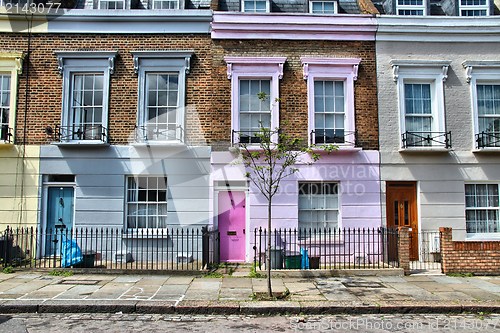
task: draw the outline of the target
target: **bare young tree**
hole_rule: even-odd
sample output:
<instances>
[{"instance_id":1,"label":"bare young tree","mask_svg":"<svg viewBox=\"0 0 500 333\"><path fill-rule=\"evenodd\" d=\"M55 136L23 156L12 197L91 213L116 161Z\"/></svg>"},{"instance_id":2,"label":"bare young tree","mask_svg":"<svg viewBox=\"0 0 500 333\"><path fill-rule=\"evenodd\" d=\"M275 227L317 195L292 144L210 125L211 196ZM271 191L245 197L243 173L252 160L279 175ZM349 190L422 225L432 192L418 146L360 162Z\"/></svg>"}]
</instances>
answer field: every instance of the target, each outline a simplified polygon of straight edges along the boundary
<instances>
[{"instance_id":1,"label":"bare young tree","mask_svg":"<svg viewBox=\"0 0 500 333\"><path fill-rule=\"evenodd\" d=\"M250 180L266 199L268 211L266 259L267 283L269 297L273 297L271 282L271 251L272 239L271 235L272 225L272 206L273 198L278 192L281 181L299 171L296 165L304 154L309 154L311 158L312 163L320 159L320 154L314 152L312 147L308 146L305 140L294 138L277 128L275 129L266 128L260 124L260 131L252 135L252 140L257 144L253 145L245 144L239 144L242 148L241 157L243 163L247 170L246 175ZM320 148L329 153L338 147L331 145L324 145ZM268 97L261 93L259 99L264 99Z\"/></svg>"}]
</instances>

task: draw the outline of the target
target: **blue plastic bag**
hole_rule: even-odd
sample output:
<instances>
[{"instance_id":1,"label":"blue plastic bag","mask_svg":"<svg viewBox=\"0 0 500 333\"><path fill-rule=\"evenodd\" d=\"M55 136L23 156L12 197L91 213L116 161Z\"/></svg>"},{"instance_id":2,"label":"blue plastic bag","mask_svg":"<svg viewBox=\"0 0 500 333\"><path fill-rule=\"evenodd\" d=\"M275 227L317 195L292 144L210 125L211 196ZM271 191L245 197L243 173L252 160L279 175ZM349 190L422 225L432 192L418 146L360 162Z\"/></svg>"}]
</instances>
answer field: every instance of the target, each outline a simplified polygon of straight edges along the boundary
<instances>
[{"instance_id":1,"label":"blue plastic bag","mask_svg":"<svg viewBox=\"0 0 500 333\"><path fill-rule=\"evenodd\" d=\"M82 262L83 258L81 250L76 241L72 239L67 239L64 236L62 240L61 257L61 266L64 268L72 266Z\"/></svg>"},{"instance_id":2,"label":"blue plastic bag","mask_svg":"<svg viewBox=\"0 0 500 333\"><path fill-rule=\"evenodd\" d=\"M308 250L304 248L302 248L300 249L301 259L301 269L309 269L309 265Z\"/></svg>"}]
</instances>

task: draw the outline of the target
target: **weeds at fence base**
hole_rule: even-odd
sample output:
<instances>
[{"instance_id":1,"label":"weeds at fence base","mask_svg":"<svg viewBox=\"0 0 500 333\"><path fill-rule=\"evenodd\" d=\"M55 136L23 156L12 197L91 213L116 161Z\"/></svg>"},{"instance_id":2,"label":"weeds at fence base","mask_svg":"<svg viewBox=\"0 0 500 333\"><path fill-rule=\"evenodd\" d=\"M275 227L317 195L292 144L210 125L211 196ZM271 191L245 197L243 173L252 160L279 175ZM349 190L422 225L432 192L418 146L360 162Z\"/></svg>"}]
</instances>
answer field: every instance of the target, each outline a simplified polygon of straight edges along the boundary
<instances>
[{"instance_id":1,"label":"weeds at fence base","mask_svg":"<svg viewBox=\"0 0 500 333\"><path fill-rule=\"evenodd\" d=\"M14 268L12 266L9 266L5 267L2 271L2 273L6 274L10 274L14 273Z\"/></svg>"},{"instance_id":2,"label":"weeds at fence base","mask_svg":"<svg viewBox=\"0 0 500 333\"><path fill-rule=\"evenodd\" d=\"M74 273L72 271L66 270L53 270L49 272L49 275L53 276L57 276L68 277L73 276Z\"/></svg>"},{"instance_id":3,"label":"weeds at fence base","mask_svg":"<svg viewBox=\"0 0 500 333\"><path fill-rule=\"evenodd\" d=\"M256 271L256 264L253 264L251 268L251 270L248 276L248 277L253 278L266 278L267 276L266 274L262 274L262 273Z\"/></svg>"},{"instance_id":4,"label":"weeds at fence base","mask_svg":"<svg viewBox=\"0 0 500 333\"><path fill-rule=\"evenodd\" d=\"M474 275L474 273L449 273L445 275L448 275L446 276L453 277L473 277Z\"/></svg>"},{"instance_id":5,"label":"weeds at fence base","mask_svg":"<svg viewBox=\"0 0 500 333\"><path fill-rule=\"evenodd\" d=\"M222 278L224 275L222 273L215 271L214 272L210 272L203 275L204 278Z\"/></svg>"}]
</instances>

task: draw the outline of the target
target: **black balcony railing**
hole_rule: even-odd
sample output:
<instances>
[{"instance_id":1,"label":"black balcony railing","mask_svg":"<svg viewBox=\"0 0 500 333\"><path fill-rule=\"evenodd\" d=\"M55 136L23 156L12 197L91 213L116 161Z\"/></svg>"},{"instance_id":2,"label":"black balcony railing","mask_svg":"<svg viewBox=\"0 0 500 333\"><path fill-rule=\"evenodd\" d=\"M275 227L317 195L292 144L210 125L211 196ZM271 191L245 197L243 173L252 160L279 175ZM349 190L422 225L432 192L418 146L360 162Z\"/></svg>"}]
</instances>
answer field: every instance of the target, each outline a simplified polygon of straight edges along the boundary
<instances>
[{"instance_id":1,"label":"black balcony railing","mask_svg":"<svg viewBox=\"0 0 500 333\"><path fill-rule=\"evenodd\" d=\"M346 144L354 146L357 146L357 131L332 130L326 129L320 130L316 130L312 130L310 134L310 142L316 144Z\"/></svg>"},{"instance_id":2,"label":"black balcony railing","mask_svg":"<svg viewBox=\"0 0 500 333\"><path fill-rule=\"evenodd\" d=\"M96 141L100 141L107 144L108 133L106 128L99 124L75 124L68 126L61 126L57 125L55 132L56 137L59 142L84 141L89 140Z\"/></svg>"},{"instance_id":3,"label":"black balcony railing","mask_svg":"<svg viewBox=\"0 0 500 333\"><path fill-rule=\"evenodd\" d=\"M402 148L417 147L443 147L448 149L452 147L451 135L451 131L449 132L411 132L407 131L402 134Z\"/></svg>"},{"instance_id":4,"label":"black balcony railing","mask_svg":"<svg viewBox=\"0 0 500 333\"><path fill-rule=\"evenodd\" d=\"M497 147L500 148L500 132L484 132L483 130L483 132L476 134L476 141L477 147L478 149L487 148Z\"/></svg>"},{"instance_id":5,"label":"black balcony railing","mask_svg":"<svg viewBox=\"0 0 500 333\"><path fill-rule=\"evenodd\" d=\"M182 126L178 125L167 125L149 124L144 125L137 125L135 129L135 141L143 143L153 141L157 142L176 141L183 142L184 132Z\"/></svg>"},{"instance_id":6,"label":"black balcony railing","mask_svg":"<svg viewBox=\"0 0 500 333\"><path fill-rule=\"evenodd\" d=\"M398 230L383 228L348 228L344 229L330 228L317 229L305 228L297 229L274 229L271 233L271 246L270 253L272 269L351 269L374 268L385 268L398 267ZM266 263L266 256L269 232L265 229L260 228L254 230L253 240L254 258L254 265L261 269Z\"/></svg>"},{"instance_id":7,"label":"black balcony railing","mask_svg":"<svg viewBox=\"0 0 500 333\"><path fill-rule=\"evenodd\" d=\"M2 124L0 128L0 140L1 140L5 143L12 143L12 135L13 137L12 130L14 129L10 128L7 124Z\"/></svg>"},{"instance_id":8,"label":"black balcony railing","mask_svg":"<svg viewBox=\"0 0 500 333\"><path fill-rule=\"evenodd\" d=\"M192 228L176 228L131 230L123 228L66 228L42 229L32 228L8 228L0 237L0 262L5 266L40 268L87 268L131 270L198 270L210 267L219 262L219 230L210 230L206 227Z\"/></svg>"},{"instance_id":9,"label":"black balcony railing","mask_svg":"<svg viewBox=\"0 0 500 333\"><path fill-rule=\"evenodd\" d=\"M258 144L261 142L261 138L258 134L263 132L260 130L252 130L238 131L232 130L232 144Z\"/></svg>"}]
</instances>

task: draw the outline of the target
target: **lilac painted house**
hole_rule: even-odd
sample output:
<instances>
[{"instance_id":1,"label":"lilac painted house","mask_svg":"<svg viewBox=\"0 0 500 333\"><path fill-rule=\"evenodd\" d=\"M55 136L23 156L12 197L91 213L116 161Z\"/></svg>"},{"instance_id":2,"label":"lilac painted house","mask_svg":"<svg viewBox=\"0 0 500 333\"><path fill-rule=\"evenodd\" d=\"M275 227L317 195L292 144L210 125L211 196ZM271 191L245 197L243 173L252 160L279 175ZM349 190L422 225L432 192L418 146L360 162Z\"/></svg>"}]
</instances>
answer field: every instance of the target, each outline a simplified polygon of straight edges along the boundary
<instances>
[{"instance_id":1,"label":"lilac painted house","mask_svg":"<svg viewBox=\"0 0 500 333\"><path fill-rule=\"evenodd\" d=\"M225 126L221 131L219 143L213 145L211 156L211 206L214 226L219 228L221 236L221 261L241 262L254 260L254 229L267 226L267 201L245 177L245 167L237 162L240 143L253 144L260 123L286 132L318 146L334 143L340 148L331 154L318 150L322 157L318 162L311 164L306 155L298 166L299 172L283 181L279 193L273 198L273 228L375 228L381 226L381 218L375 47L376 22L371 15L360 15L361 9L355 1L238 1L221 0L212 22L214 95L217 101L214 110ZM264 92L271 97L263 102L258 99L258 92Z\"/></svg>"}]
</instances>

